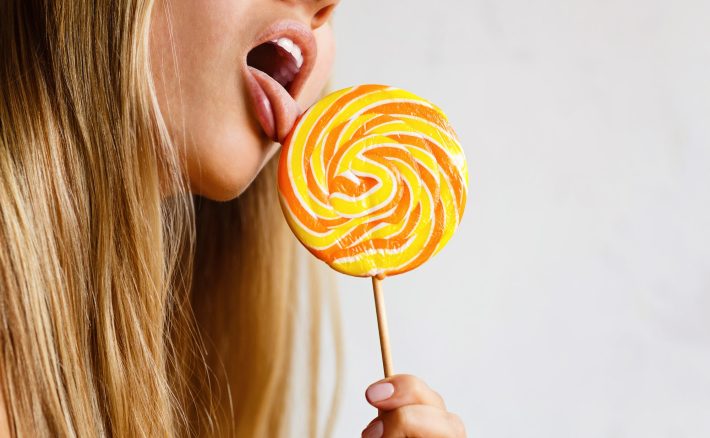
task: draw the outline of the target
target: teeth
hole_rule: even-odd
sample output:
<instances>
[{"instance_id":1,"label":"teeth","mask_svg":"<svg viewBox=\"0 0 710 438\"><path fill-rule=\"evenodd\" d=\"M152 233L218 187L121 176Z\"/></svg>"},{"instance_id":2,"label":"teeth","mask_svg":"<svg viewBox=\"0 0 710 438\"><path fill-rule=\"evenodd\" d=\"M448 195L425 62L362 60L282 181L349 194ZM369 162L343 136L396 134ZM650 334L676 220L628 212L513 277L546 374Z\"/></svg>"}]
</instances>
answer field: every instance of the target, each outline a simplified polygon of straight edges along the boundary
<instances>
[{"instance_id":1,"label":"teeth","mask_svg":"<svg viewBox=\"0 0 710 438\"><path fill-rule=\"evenodd\" d=\"M293 57L296 62L298 68L300 69L303 64L303 56L300 47L296 44L289 38L282 37L272 41L274 43L281 47L290 53Z\"/></svg>"}]
</instances>

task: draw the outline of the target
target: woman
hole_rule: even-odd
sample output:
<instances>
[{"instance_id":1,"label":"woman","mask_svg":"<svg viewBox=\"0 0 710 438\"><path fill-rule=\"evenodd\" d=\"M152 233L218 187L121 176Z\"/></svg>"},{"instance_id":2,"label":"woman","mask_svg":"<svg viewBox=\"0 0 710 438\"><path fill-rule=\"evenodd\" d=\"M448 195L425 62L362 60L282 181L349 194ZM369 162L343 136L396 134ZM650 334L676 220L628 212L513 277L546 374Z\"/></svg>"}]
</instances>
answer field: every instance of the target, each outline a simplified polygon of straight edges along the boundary
<instances>
[{"instance_id":1,"label":"woman","mask_svg":"<svg viewBox=\"0 0 710 438\"><path fill-rule=\"evenodd\" d=\"M288 431L286 411L296 299L294 245L277 208L271 159L301 109L313 101L326 83L333 55L332 37L327 23L337 2L328 0L163 0L4 0L0 13L0 272L2 433L20 436L279 436ZM440 397L415 377L400 375L371 385L365 397L380 413L364 432L365 436L464 436L461 422L446 410ZM317 333L320 294L312 293L313 333ZM314 338L311 384L315 385L318 337ZM316 391L308 397L315 408ZM313 419L309 433L318 431Z\"/></svg>"}]
</instances>

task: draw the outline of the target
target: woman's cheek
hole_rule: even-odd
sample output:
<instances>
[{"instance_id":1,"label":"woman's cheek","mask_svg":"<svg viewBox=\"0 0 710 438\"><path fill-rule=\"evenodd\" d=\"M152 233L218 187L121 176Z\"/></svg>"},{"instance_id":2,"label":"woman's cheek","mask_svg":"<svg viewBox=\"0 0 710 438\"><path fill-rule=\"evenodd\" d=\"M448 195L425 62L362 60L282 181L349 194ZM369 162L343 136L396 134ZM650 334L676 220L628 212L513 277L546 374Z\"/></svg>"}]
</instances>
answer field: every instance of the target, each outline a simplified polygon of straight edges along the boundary
<instances>
[{"instance_id":1,"label":"woman's cheek","mask_svg":"<svg viewBox=\"0 0 710 438\"><path fill-rule=\"evenodd\" d=\"M325 24L314 31L317 43L318 53L314 68L299 95L296 99L299 104L304 110L311 106L321 95L330 77L335 56L335 43L332 28L330 24Z\"/></svg>"}]
</instances>

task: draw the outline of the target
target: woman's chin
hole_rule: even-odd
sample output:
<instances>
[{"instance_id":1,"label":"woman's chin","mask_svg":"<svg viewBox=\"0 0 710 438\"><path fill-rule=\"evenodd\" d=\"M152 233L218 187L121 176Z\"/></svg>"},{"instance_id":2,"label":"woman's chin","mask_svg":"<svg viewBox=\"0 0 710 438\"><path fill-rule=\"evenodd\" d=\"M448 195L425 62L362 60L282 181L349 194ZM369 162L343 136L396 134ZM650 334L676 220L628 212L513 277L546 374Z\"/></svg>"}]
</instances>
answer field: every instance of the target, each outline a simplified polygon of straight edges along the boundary
<instances>
[{"instance_id":1,"label":"woman's chin","mask_svg":"<svg viewBox=\"0 0 710 438\"><path fill-rule=\"evenodd\" d=\"M246 191L262 169L278 148L277 143L270 146L266 146L267 152L263 153L264 149L258 152L254 151L253 153L245 152L236 157L217 156L210 160L201 160L206 164L194 169L189 169L191 192L214 201L223 202L233 200Z\"/></svg>"},{"instance_id":2,"label":"woman's chin","mask_svg":"<svg viewBox=\"0 0 710 438\"><path fill-rule=\"evenodd\" d=\"M198 178L191 178L191 190L193 194L196 194L214 201L223 202L229 201L235 199L245 191L253 181L259 171L251 172L248 176L241 172L236 172L227 170L219 173L204 173Z\"/></svg>"}]
</instances>

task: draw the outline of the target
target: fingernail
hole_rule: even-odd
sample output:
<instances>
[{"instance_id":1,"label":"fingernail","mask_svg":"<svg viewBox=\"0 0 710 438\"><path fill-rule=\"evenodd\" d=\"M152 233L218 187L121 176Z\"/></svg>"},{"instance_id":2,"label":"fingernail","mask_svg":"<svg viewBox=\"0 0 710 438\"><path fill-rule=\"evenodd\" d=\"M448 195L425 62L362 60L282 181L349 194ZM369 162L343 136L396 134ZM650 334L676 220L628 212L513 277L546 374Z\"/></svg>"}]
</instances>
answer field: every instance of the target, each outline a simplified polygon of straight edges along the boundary
<instances>
[{"instance_id":1,"label":"fingernail","mask_svg":"<svg viewBox=\"0 0 710 438\"><path fill-rule=\"evenodd\" d=\"M362 433L362 438L379 438L383 436L383 424L381 420L377 420L365 429Z\"/></svg>"},{"instance_id":2,"label":"fingernail","mask_svg":"<svg viewBox=\"0 0 710 438\"><path fill-rule=\"evenodd\" d=\"M394 386L390 383L377 383L372 385L367 389L366 394L368 400L372 402L377 402L385 400L392 396L394 392Z\"/></svg>"}]
</instances>

